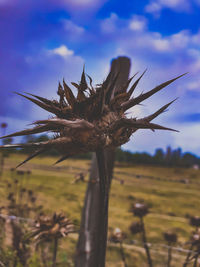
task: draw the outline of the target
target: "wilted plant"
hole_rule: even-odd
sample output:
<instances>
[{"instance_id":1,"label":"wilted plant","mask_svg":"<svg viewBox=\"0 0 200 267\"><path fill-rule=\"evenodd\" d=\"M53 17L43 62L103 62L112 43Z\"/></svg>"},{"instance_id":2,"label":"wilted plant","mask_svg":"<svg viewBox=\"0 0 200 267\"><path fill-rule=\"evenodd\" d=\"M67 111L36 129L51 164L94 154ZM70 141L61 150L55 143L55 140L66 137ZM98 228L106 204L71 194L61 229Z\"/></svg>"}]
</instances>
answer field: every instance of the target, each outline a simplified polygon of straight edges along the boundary
<instances>
[{"instance_id":1,"label":"wilted plant","mask_svg":"<svg viewBox=\"0 0 200 267\"><path fill-rule=\"evenodd\" d=\"M152 267L153 265L149 248L147 241L146 233L145 228L143 217L147 215L149 213L149 209L147 205L143 203L136 203L132 205L131 211L132 211L134 216L138 217L140 220L139 224L137 226L137 230L140 228L141 231L143 245L145 249L147 257L147 259L149 267ZM139 226L140 223L140 227Z\"/></svg>"},{"instance_id":2,"label":"wilted plant","mask_svg":"<svg viewBox=\"0 0 200 267\"><path fill-rule=\"evenodd\" d=\"M121 256L124 266L124 267L128 267L127 262L126 264L126 259L123 246L123 241L126 237L126 234L122 232L120 228L115 228L112 234L111 233L110 239L112 242L119 243L120 245L120 252Z\"/></svg>"},{"instance_id":3,"label":"wilted plant","mask_svg":"<svg viewBox=\"0 0 200 267\"><path fill-rule=\"evenodd\" d=\"M177 237L176 233L175 233L171 231L168 231L163 233L164 238L168 245L168 254L167 267L170 267L171 266L172 254L172 245L176 243L177 241Z\"/></svg>"},{"instance_id":4,"label":"wilted plant","mask_svg":"<svg viewBox=\"0 0 200 267\"><path fill-rule=\"evenodd\" d=\"M43 215L38 218L35 223L35 225L32 232L32 236L37 243L38 244L46 242L53 241L54 243L53 254L52 263L52 267L56 266L56 261L58 245L58 240L63 237L65 237L70 233L74 232L74 227L71 221L66 217L62 214L56 214L56 213L51 217L45 216Z\"/></svg>"},{"instance_id":5,"label":"wilted plant","mask_svg":"<svg viewBox=\"0 0 200 267\"><path fill-rule=\"evenodd\" d=\"M140 119L126 117L127 110L140 103L165 87L183 75L180 76L161 84L146 93L143 93L136 97L131 96L144 73L135 81L126 93L124 89L128 88L135 75L125 84L121 91L114 93L115 88L118 75L112 79L111 72L103 83L94 87L92 84L92 79L88 75L89 85L86 79L85 73L83 69L80 83L71 83L79 91L76 97L63 79L63 85L59 84L58 89L59 101L49 99L31 94L25 95L19 94L44 109L54 114L56 116L49 119L36 121L33 128L11 134L3 137L9 137L34 134L51 131L55 133L55 138L44 142L21 144L2 146L8 148L24 148L29 147L35 149L35 152L19 165L19 166L36 156L53 148L64 154L56 163L60 162L73 155L92 151L96 152L99 172L100 188L100 204L99 223L100 231L98 245L99 243L97 262L100 267L105 266L105 259L107 235L108 209L108 201L109 181L106 170L104 155L104 149L118 147L127 142L132 134L139 129L164 130L175 130L168 128L150 122L155 118L166 110L173 101L165 105L150 116Z\"/></svg>"},{"instance_id":6,"label":"wilted plant","mask_svg":"<svg viewBox=\"0 0 200 267\"><path fill-rule=\"evenodd\" d=\"M196 227L196 232L200 226L200 217L198 216L191 216L190 219L190 225L194 227Z\"/></svg>"},{"instance_id":7,"label":"wilted plant","mask_svg":"<svg viewBox=\"0 0 200 267\"><path fill-rule=\"evenodd\" d=\"M198 216L191 216L189 222L191 226L195 227L195 231L192 234L191 239L189 243L190 243L190 247L184 263L183 266L183 267L187 267L188 263L192 261L192 259L195 259L194 264L195 267L197 265L197 261L200 253L200 232L199 228L200 224L200 217ZM193 251L193 249L195 254L192 258Z\"/></svg>"}]
</instances>

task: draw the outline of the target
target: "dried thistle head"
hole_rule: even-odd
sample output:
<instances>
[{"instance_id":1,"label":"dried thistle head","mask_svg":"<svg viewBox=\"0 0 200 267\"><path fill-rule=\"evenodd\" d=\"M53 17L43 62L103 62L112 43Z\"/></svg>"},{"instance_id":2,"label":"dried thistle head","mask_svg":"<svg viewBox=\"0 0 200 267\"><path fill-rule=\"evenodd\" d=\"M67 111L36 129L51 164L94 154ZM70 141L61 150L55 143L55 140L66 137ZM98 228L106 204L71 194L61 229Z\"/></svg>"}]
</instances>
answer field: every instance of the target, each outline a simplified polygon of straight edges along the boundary
<instances>
[{"instance_id":1,"label":"dried thistle head","mask_svg":"<svg viewBox=\"0 0 200 267\"><path fill-rule=\"evenodd\" d=\"M168 232L164 232L163 235L165 240L169 243L176 243L177 241L177 234L171 231L166 231Z\"/></svg>"},{"instance_id":2,"label":"dried thistle head","mask_svg":"<svg viewBox=\"0 0 200 267\"><path fill-rule=\"evenodd\" d=\"M173 101L165 105L151 115L140 119L126 117L127 110L134 106L139 104L183 75L182 75L157 86L151 90L136 97L131 96L144 73L129 87L135 75L125 83L121 90L115 91L116 84L118 79L119 73L115 76L110 72L105 81L101 84L93 86L91 77L87 75L88 82L86 78L85 71L83 70L80 83L76 83L72 82L72 84L78 91L77 96L74 95L70 87L66 84L64 80L62 86L59 82L57 94L60 100L50 100L46 98L31 94L24 95L17 93L49 112L54 114L54 118L43 120L38 120L33 123L34 127L2 137L2 138L18 136L28 135L46 132L51 132L55 133L55 138L44 142L10 145L1 146L4 147L19 148L30 147L35 148L35 152L24 161L20 165L26 162L41 153L53 148L64 154L57 162L57 163L62 161L70 156L81 153L96 151L100 148L117 147L122 145L129 141L130 136L139 129L164 130L174 130L150 122L155 118L166 110Z\"/></svg>"},{"instance_id":3,"label":"dried thistle head","mask_svg":"<svg viewBox=\"0 0 200 267\"><path fill-rule=\"evenodd\" d=\"M2 124L1 122L1 128L5 129L5 127L6 129L8 125L6 124L8 123L3 122Z\"/></svg>"},{"instance_id":4,"label":"dried thistle head","mask_svg":"<svg viewBox=\"0 0 200 267\"><path fill-rule=\"evenodd\" d=\"M47 217L49 216L42 215L36 220L35 225L32 231L32 236L37 242L50 241L54 238L59 238L67 236L68 234L73 232L74 228L72 223L67 217L62 214L56 214L56 213L51 217Z\"/></svg>"},{"instance_id":5,"label":"dried thistle head","mask_svg":"<svg viewBox=\"0 0 200 267\"><path fill-rule=\"evenodd\" d=\"M191 216L190 219L190 225L196 227L200 227L200 217L198 216Z\"/></svg>"},{"instance_id":6,"label":"dried thistle head","mask_svg":"<svg viewBox=\"0 0 200 267\"><path fill-rule=\"evenodd\" d=\"M134 215L134 216L142 218L142 217L146 216L149 212L148 206L146 204L142 203L135 203L132 207L132 209L131 209Z\"/></svg>"},{"instance_id":7,"label":"dried thistle head","mask_svg":"<svg viewBox=\"0 0 200 267\"><path fill-rule=\"evenodd\" d=\"M115 228L110 237L110 239L111 241L116 243L121 242L126 238L126 234L122 232L120 228Z\"/></svg>"}]
</instances>

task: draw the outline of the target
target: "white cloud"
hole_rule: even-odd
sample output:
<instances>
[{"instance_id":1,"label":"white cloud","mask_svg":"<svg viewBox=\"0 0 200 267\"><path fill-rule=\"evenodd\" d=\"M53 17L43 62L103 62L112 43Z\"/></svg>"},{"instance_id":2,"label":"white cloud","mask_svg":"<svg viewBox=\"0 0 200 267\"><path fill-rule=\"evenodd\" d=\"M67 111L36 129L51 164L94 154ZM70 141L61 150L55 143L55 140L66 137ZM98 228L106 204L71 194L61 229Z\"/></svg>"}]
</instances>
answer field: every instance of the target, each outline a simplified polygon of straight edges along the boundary
<instances>
[{"instance_id":1,"label":"white cloud","mask_svg":"<svg viewBox=\"0 0 200 267\"><path fill-rule=\"evenodd\" d=\"M85 30L84 28L80 26L75 24L72 20L64 19L62 20L64 27L64 29L68 32L66 33L70 34L70 37L76 37L77 35L81 35L83 34Z\"/></svg>"},{"instance_id":2,"label":"white cloud","mask_svg":"<svg viewBox=\"0 0 200 267\"><path fill-rule=\"evenodd\" d=\"M170 44L168 40L166 39L152 39L152 43L155 49L155 50L160 51L165 51L165 52L170 50Z\"/></svg>"},{"instance_id":3,"label":"white cloud","mask_svg":"<svg viewBox=\"0 0 200 267\"><path fill-rule=\"evenodd\" d=\"M145 18L142 16L138 16L134 15L129 24L129 28L134 31L143 31L146 27L147 22Z\"/></svg>"},{"instance_id":4,"label":"white cloud","mask_svg":"<svg viewBox=\"0 0 200 267\"><path fill-rule=\"evenodd\" d=\"M60 47L50 50L47 51L51 54L53 54L58 55L62 57L66 57L74 55L74 51L67 48L67 46L63 45L60 46Z\"/></svg>"},{"instance_id":5,"label":"white cloud","mask_svg":"<svg viewBox=\"0 0 200 267\"><path fill-rule=\"evenodd\" d=\"M117 27L118 16L114 13L111 13L110 17L103 20L102 21L100 27L101 27L101 31L104 33L114 33L116 31Z\"/></svg>"},{"instance_id":6,"label":"white cloud","mask_svg":"<svg viewBox=\"0 0 200 267\"><path fill-rule=\"evenodd\" d=\"M187 88L191 90L200 90L200 79L198 80L196 80L191 82L187 84Z\"/></svg>"},{"instance_id":7,"label":"white cloud","mask_svg":"<svg viewBox=\"0 0 200 267\"><path fill-rule=\"evenodd\" d=\"M182 11L189 11L191 7L191 0L151 0L149 4L147 6L146 4L145 10L146 12L151 13L159 17L161 10L166 8L174 10L179 12Z\"/></svg>"}]
</instances>

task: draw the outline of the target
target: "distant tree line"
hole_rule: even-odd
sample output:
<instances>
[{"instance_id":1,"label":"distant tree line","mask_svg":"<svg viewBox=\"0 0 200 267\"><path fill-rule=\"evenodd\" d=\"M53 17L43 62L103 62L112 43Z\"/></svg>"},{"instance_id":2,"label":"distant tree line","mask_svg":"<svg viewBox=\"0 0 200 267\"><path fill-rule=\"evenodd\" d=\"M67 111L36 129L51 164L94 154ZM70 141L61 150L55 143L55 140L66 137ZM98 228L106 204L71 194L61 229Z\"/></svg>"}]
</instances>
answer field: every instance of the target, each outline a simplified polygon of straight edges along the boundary
<instances>
[{"instance_id":1,"label":"distant tree line","mask_svg":"<svg viewBox=\"0 0 200 267\"><path fill-rule=\"evenodd\" d=\"M150 155L149 153L143 152L141 153L137 152L133 153L129 151L124 151L120 149L118 149L116 153L116 157L117 161L121 162L125 162L131 164L140 164L157 165L171 167L177 166L180 167L190 167L196 165L200 166L200 158L193 154L188 152L184 153L183 154L181 148L174 149L173 151L169 145L166 150L167 151L162 151L164 150L160 148L156 149L154 154Z\"/></svg>"},{"instance_id":2,"label":"distant tree line","mask_svg":"<svg viewBox=\"0 0 200 267\"><path fill-rule=\"evenodd\" d=\"M200 166L200 158L197 156L189 152L183 153L180 147L173 150L169 145L164 152L161 148L156 149L154 154L152 155L146 152L137 152L125 151L119 148L116 151L116 161L125 163L130 164L136 164L157 165L171 167L177 166L180 167L190 167L194 165ZM46 135L41 135L37 137L33 136L28 136L24 137L23 141L24 143L39 142L47 141L50 138ZM72 158L91 159L91 153L86 153ZM59 156L59 152L52 150L45 153L44 155L55 156ZM30 154L33 151L29 148L27 148L22 150L18 150L18 152ZM12 138L8 138L4 140L4 144L12 143Z\"/></svg>"}]
</instances>

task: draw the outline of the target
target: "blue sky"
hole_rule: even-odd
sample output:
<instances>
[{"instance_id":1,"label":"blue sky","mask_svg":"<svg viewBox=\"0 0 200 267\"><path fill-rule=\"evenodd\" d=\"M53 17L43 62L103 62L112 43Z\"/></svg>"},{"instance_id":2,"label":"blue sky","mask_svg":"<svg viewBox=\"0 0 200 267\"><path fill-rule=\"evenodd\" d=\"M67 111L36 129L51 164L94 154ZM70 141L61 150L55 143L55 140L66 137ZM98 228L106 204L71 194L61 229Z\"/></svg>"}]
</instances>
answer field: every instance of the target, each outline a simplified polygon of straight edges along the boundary
<instances>
[{"instance_id":1,"label":"blue sky","mask_svg":"<svg viewBox=\"0 0 200 267\"><path fill-rule=\"evenodd\" d=\"M31 0L0 0L0 98L0 122L6 121L8 125L7 133L17 130L20 130L39 117L48 117L48 114L13 93L26 91L55 99L58 82L64 77L66 81L79 81L84 62L87 73L93 77L96 83L101 82L108 72L111 59L121 55L130 56L132 63L131 73L148 69L136 92L147 91L156 85L188 71L188 74L145 102L143 106L139 106L130 111L138 117L147 115L172 99L179 97L169 111L159 117L155 122L178 129L179 133L164 132L138 131L124 148L134 151L147 151L152 153L158 147L166 148L170 144L173 148L180 147L185 151L190 151L200 155L200 38L200 0L148 0L138 1L122 0L43 0L39 1Z\"/></svg>"}]
</instances>

